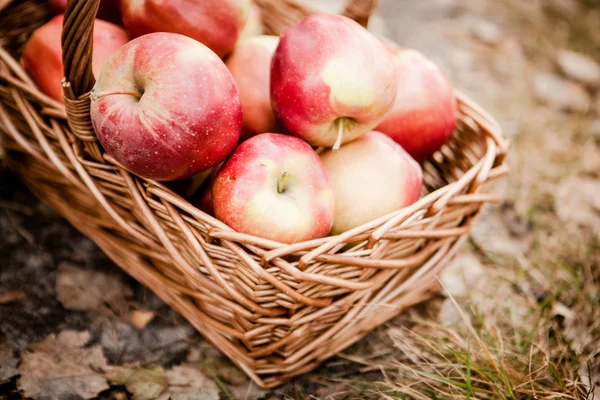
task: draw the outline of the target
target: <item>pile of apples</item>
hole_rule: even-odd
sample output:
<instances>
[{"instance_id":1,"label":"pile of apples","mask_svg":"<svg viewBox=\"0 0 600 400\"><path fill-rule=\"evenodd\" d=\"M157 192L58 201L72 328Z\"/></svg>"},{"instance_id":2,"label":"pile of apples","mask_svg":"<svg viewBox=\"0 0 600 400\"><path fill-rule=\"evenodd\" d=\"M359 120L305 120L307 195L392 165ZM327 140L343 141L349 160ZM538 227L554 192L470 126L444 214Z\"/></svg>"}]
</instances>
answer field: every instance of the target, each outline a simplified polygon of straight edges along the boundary
<instances>
[{"instance_id":1,"label":"pile of apples","mask_svg":"<svg viewBox=\"0 0 600 400\"><path fill-rule=\"evenodd\" d=\"M260 11L247 0L102 0L99 15L94 27L93 71L98 80L91 95L91 118L98 138L107 153L127 169L144 178L167 183L203 210L238 231L283 243L294 243L344 232L416 202L420 196L424 179L419 163L439 149L451 135L456 123L456 106L452 87L439 68L417 51L401 48L387 39L378 38L352 20L338 15L322 14L307 17L285 31L281 37L260 35ZM24 50L22 63L42 91L62 102L61 80L63 75L60 44L62 13L36 31ZM64 12L65 0L50 0L55 11Z\"/></svg>"}]
</instances>

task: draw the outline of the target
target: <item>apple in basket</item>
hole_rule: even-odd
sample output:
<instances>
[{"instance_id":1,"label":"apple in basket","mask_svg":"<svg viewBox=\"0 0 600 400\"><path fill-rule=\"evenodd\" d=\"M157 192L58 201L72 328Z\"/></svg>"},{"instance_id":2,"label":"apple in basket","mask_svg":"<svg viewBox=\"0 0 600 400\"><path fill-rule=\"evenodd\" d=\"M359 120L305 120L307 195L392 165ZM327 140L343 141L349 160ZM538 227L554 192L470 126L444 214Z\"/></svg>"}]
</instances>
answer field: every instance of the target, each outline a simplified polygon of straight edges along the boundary
<instances>
[{"instance_id":1,"label":"apple in basket","mask_svg":"<svg viewBox=\"0 0 600 400\"><path fill-rule=\"evenodd\" d=\"M318 155L308 144L295 137L268 133L255 136L240 144L220 169L211 190L215 216L237 231L284 243L292 243L326 236L331 229L334 212L334 197L326 172Z\"/></svg>"},{"instance_id":2,"label":"apple in basket","mask_svg":"<svg viewBox=\"0 0 600 400\"><path fill-rule=\"evenodd\" d=\"M263 33L262 15L260 7L253 1L251 1L248 17L245 25L240 35L240 39L255 36L262 35Z\"/></svg>"},{"instance_id":3,"label":"apple in basket","mask_svg":"<svg viewBox=\"0 0 600 400\"><path fill-rule=\"evenodd\" d=\"M139 36L154 32L169 32L183 34L199 41L207 46L222 58L232 50L244 27L247 19L251 0L121 0L121 13L125 27L135 36Z\"/></svg>"},{"instance_id":4,"label":"apple in basket","mask_svg":"<svg viewBox=\"0 0 600 400\"><path fill-rule=\"evenodd\" d=\"M321 158L329 176L334 193L336 204L332 234L338 234L374 220L380 217L413 203L419 199L423 180L423 173L418 163L395 142L381 132L371 131L352 142L345 144L338 150L328 150L322 154Z\"/></svg>"},{"instance_id":5,"label":"apple in basket","mask_svg":"<svg viewBox=\"0 0 600 400\"><path fill-rule=\"evenodd\" d=\"M391 56L381 41L351 19L338 15L320 14L305 19L284 31L273 59L271 73L271 93L273 108L282 128L287 132L303 139L313 146L333 146L337 149L340 144L351 141L370 130L382 121L394 102L397 89L394 66Z\"/></svg>"},{"instance_id":6,"label":"apple in basket","mask_svg":"<svg viewBox=\"0 0 600 400\"><path fill-rule=\"evenodd\" d=\"M145 35L131 41L119 49L107 62L92 92L91 117L96 134L107 152L127 169L143 177L160 181L169 181L187 178L210 168L222 161L234 148L238 141L242 123L242 107L237 88L231 75L219 57L203 44L183 35L162 32Z\"/></svg>"},{"instance_id":7,"label":"apple in basket","mask_svg":"<svg viewBox=\"0 0 600 400\"><path fill-rule=\"evenodd\" d=\"M42 91L59 102L63 102L63 90L61 82L64 74L61 39L63 19L64 15L58 15L35 31L25 46L22 57L22 63L24 67ZM102 20L95 20L93 36L93 51L92 68L95 76L98 76L106 60L122 46L130 40L123 28Z\"/></svg>"},{"instance_id":8,"label":"apple in basket","mask_svg":"<svg viewBox=\"0 0 600 400\"><path fill-rule=\"evenodd\" d=\"M101 0L97 14L97 18L110 22L121 25L122 21L120 15L119 8L120 0ZM49 2L52 10L57 14L61 14L65 12L68 0L50 0Z\"/></svg>"},{"instance_id":9,"label":"apple in basket","mask_svg":"<svg viewBox=\"0 0 600 400\"><path fill-rule=\"evenodd\" d=\"M240 40L227 60L226 64L237 84L239 89L243 107L244 121L241 137L241 141L258 134L268 132L277 132L278 128L271 105L269 86L270 78L270 67L273 54L279 42L279 38L275 36L261 35Z\"/></svg>"},{"instance_id":10,"label":"apple in basket","mask_svg":"<svg viewBox=\"0 0 600 400\"><path fill-rule=\"evenodd\" d=\"M414 50L400 48L388 41L387 43L392 53L396 70L396 78L398 85L398 94L392 109L381 124L375 129L388 135L403 147L411 156L420 161L430 156L442 146L450 137L455 127L456 121L456 103L452 86L439 67L420 53Z\"/></svg>"}]
</instances>

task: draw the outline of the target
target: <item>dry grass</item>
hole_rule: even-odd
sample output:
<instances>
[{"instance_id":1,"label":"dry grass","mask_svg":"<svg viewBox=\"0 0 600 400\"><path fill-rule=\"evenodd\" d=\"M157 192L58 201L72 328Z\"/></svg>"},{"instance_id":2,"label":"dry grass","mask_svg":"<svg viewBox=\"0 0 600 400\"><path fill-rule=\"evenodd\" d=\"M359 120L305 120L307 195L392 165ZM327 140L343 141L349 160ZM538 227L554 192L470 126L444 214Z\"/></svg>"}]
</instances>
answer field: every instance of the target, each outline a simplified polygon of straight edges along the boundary
<instances>
[{"instance_id":1,"label":"dry grass","mask_svg":"<svg viewBox=\"0 0 600 400\"><path fill-rule=\"evenodd\" d=\"M345 358L366 366L363 371L379 368L384 376L383 381L367 382L360 378L334 381L345 384L344 388L324 399L559 399L593 399L593 393L600 377L600 309L597 302L600 297L600 260L598 242L592 239L587 243L587 254L560 253L554 264L524 266L516 271L499 270L486 278L486 282L471 295L460 299L449 298L460 318L456 324L441 324L436 318L442 298L435 299L404 318L395 322L377 335L391 339L392 354L384 360L374 361L365 355L365 349L355 349L354 354ZM496 287L507 301L499 305L496 296L481 295Z\"/></svg>"},{"instance_id":2,"label":"dry grass","mask_svg":"<svg viewBox=\"0 0 600 400\"><path fill-rule=\"evenodd\" d=\"M500 90L523 109L515 113L506 105L505 121L519 115L520 135L514 138L511 159L513 171L506 188L507 203L501 213L506 224L515 219L523 223L516 228L526 231L523 238L512 234L513 242L532 238L524 253L513 256L490 254L478 244L473 251L484 265L485 279L470 286L466 296L454 298L440 296L411 311L348 351L344 358L359 365L358 373L344 378L325 380L335 388L310 398L343 399L600 399L600 238L590 230L557 218L553 195L564 179L578 172L582 149L593 141L587 129L589 121L600 118L600 110L581 115L567 114L540 105L532 98L521 98L516 86L504 85ZM556 72L554 61L558 48L568 48L600 58L600 4L596 1L581 1L579 11L573 14L559 11L546 0L509 0L499 1L465 0L460 6L500 24L509 36L518 40L526 65L518 79L527 81L540 71ZM493 64L498 51L474 46L465 41L459 44L476 54L489 71L497 67ZM450 311L455 313L453 323L439 316ZM383 348L381 357L374 357L373 347ZM457 41L465 39L459 32L451 35ZM600 98L600 90L590 90L592 97ZM373 380L372 371L380 371L381 375ZM494 113L502 114L502 104Z\"/></svg>"}]
</instances>

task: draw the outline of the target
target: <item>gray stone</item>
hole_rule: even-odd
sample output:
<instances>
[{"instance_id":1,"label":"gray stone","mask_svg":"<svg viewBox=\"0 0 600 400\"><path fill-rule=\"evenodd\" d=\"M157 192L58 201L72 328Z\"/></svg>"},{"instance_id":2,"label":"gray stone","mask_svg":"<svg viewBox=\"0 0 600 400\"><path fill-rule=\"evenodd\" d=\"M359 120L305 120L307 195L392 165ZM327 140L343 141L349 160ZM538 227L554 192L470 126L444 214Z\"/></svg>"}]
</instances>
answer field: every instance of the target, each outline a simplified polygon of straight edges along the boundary
<instances>
[{"instance_id":1,"label":"gray stone","mask_svg":"<svg viewBox=\"0 0 600 400\"><path fill-rule=\"evenodd\" d=\"M589 110L591 101L589 94L579 85L561 78L557 75L545 73L540 73L535 77L534 86L535 95L538 100L551 106L557 109L584 113Z\"/></svg>"},{"instance_id":2,"label":"gray stone","mask_svg":"<svg viewBox=\"0 0 600 400\"><path fill-rule=\"evenodd\" d=\"M592 58L583 54L567 50L561 50L558 54L557 59L557 63L560 69L566 77L573 80L587 85L594 86L598 85L600 82L600 65Z\"/></svg>"},{"instance_id":3,"label":"gray stone","mask_svg":"<svg viewBox=\"0 0 600 400\"><path fill-rule=\"evenodd\" d=\"M438 318L440 323L444 326L449 327L453 327L464 323L463 319L460 312L457 308L456 304L448 297L442 304L439 313ZM470 323L470 316L468 313L464 313L469 321Z\"/></svg>"},{"instance_id":4,"label":"gray stone","mask_svg":"<svg viewBox=\"0 0 600 400\"><path fill-rule=\"evenodd\" d=\"M558 216L562 221L576 224L582 226L587 226L595 230L600 233L600 180L584 177L573 176L565 180L556 191L554 207Z\"/></svg>"},{"instance_id":5,"label":"gray stone","mask_svg":"<svg viewBox=\"0 0 600 400\"><path fill-rule=\"evenodd\" d=\"M489 257L496 259L498 257L511 259L521 257L531 248L533 237L530 233L520 237L515 237L511 233L497 208L485 209L478 221L474 225L471 234L472 242Z\"/></svg>"},{"instance_id":6,"label":"gray stone","mask_svg":"<svg viewBox=\"0 0 600 400\"><path fill-rule=\"evenodd\" d=\"M495 45L501 40L503 33L499 26L491 22L484 20L477 20L472 26L472 34L480 41L488 45Z\"/></svg>"},{"instance_id":7,"label":"gray stone","mask_svg":"<svg viewBox=\"0 0 600 400\"><path fill-rule=\"evenodd\" d=\"M476 285L479 280L484 276L484 270L481 263L474 253L460 253L445 269L440 278L446 292L453 297L459 297L467 295L468 289Z\"/></svg>"}]
</instances>

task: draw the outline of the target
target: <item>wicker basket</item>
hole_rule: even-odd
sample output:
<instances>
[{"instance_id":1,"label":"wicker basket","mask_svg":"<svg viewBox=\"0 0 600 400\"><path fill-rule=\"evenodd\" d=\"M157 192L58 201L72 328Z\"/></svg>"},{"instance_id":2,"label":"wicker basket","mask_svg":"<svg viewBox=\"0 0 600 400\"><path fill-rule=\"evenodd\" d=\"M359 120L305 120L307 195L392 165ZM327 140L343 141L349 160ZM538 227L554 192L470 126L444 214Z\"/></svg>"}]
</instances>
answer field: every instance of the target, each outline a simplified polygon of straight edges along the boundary
<instances>
[{"instance_id":1,"label":"wicker basket","mask_svg":"<svg viewBox=\"0 0 600 400\"><path fill-rule=\"evenodd\" d=\"M314 368L322 361L354 343L371 330L400 313L404 309L427 298L436 287L435 277L463 243L483 204L500 200L488 192L492 182L509 171L503 162L508 145L495 121L463 95L458 95L459 123L449 143L423 164L425 176L424 197L415 204L340 235L291 245L283 244L234 232L221 222L199 211L164 185L135 176L118 166L101 148L92 129L89 116L89 93L94 83L90 65L92 22L98 7L99 0L70 0L63 33L66 108L40 92L18 63L23 44L34 29L49 19L45 0L0 1L0 124L2 145L8 150L8 163L35 195L46 202L86 235L93 239L120 267L149 288L182 315L262 387L271 388ZM257 0L264 12L265 28L275 34L311 11L291 1ZM344 12L366 25L374 1L352 1Z\"/></svg>"}]
</instances>

